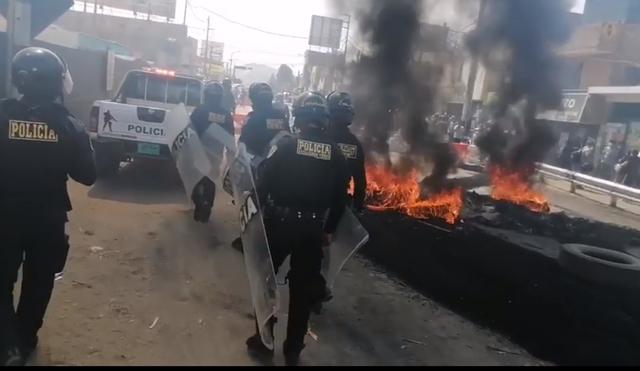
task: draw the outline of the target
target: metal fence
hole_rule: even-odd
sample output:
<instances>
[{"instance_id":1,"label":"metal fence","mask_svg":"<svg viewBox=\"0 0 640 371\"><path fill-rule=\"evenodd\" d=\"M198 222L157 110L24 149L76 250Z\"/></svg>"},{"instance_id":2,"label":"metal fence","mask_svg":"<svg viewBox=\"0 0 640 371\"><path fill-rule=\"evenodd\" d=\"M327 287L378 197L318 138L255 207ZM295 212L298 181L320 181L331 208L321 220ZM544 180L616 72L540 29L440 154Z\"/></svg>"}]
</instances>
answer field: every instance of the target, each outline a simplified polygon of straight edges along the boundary
<instances>
[{"instance_id":1,"label":"metal fence","mask_svg":"<svg viewBox=\"0 0 640 371\"><path fill-rule=\"evenodd\" d=\"M569 182L571 193L576 193L577 189L580 187L604 194L610 197L610 206L616 207L618 200L622 199L628 201L636 203L640 203L640 189L637 189L613 182L571 171L545 164L538 164L538 171L543 180L547 177L564 181Z\"/></svg>"}]
</instances>

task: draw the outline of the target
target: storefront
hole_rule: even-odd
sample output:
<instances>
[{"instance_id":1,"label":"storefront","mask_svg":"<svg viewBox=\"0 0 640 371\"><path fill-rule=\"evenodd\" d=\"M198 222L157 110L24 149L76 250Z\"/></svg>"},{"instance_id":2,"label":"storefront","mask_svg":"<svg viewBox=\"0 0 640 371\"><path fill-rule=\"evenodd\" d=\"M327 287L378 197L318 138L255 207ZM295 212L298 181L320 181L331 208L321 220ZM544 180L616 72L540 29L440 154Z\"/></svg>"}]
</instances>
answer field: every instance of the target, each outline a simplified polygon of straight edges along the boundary
<instances>
[{"instance_id":1,"label":"storefront","mask_svg":"<svg viewBox=\"0 0 640 371\"><path fill-rule=\"evenodd\" d=\"M568 168L572 150L582 147L590 138L597 141L602 125L605 121L607 108L606 103L603 97L590 95L587 91L567 91L563 94L562 105L562 109L558 110L551 110L539 113L537 119L550 125L554 130L558 138L558 142L554 150L550 152L546 161L548 163Z\"/></svg>"},{"instance_id":2,"label":"storefront","mask_svg":"<svg viewBox=\"0 0 640 371\"><path fill-rule=\"evenodd\" d=\"M600 143L602 147L612 143L620 148L620 152L624 153L631 150L640 150L640 86L632 86L628 87L593 87L589 89L590 96L599 96L606 100L608 106L606 119L600 134Z\"/></svg>"}]
</instances>

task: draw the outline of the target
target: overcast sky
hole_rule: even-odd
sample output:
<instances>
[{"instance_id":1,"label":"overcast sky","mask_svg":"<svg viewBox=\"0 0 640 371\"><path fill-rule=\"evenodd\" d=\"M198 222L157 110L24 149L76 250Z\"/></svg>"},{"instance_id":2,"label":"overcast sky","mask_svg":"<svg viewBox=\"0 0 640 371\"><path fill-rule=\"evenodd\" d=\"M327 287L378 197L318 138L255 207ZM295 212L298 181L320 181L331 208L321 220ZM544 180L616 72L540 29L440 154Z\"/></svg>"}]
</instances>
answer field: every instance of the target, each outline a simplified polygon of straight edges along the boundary
<instances>
[{"instance_id":1,"label":"overcast sky","mask_svg":"<svg viewBox=\"0 0 640 371\"><path fill-rule=\"evenodd\" d=\"M229 60L233 52L233 59L239 63L261 63L277 67L283 63L289 64L296 70L300 70L304 62L304 53L307 48L307 39L313 14L328 15L328 10L325 5L325 0L211 0L189 0L190 8L187 14L187 22L190 27L190 35L201 40L205 39L206 18L211 15L211 28L210 39L225 43L225 61ZM232 23L231 21L242 23L266 31L300 37L298 38L276 36L257 31ZM182 19L184 10L184 0L178 0L178 19ZM222 19L219 15L223 16L229 20ZM213 14L212 11L220 15Z\"/></svg>"}]
</instances>

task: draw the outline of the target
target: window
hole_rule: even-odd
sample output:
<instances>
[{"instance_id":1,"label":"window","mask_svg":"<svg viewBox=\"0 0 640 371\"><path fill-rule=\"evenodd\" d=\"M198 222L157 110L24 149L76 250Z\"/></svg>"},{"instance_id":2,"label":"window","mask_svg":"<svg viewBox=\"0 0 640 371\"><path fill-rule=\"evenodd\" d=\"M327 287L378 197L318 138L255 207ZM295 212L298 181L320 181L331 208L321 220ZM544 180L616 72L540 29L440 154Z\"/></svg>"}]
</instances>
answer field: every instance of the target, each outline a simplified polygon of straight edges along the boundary
<instances>
[{"instance_id":1,"label":"window","mask_svg":"<svg viewBox=\"0 0 640 371\"><path fill-rule=\"evenodd\" d=\"M150 75L146 78L148 78L146 100L164 103L166 102L167 92L167 80L160 77Z\"/></svg>"}]
</instances>

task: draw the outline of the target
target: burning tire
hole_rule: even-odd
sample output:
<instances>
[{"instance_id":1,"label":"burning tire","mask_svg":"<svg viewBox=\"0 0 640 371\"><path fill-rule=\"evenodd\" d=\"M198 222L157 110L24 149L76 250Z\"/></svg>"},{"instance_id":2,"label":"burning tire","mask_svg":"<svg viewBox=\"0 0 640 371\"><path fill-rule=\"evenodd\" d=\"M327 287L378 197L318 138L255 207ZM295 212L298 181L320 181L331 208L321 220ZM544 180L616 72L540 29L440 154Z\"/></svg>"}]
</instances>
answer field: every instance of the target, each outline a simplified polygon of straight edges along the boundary
<instances>
[{"instance_id":1,"label":"burning tire","mask_svg":"<svg viewBox=\"0 0 640 371\"><path fill-rule=\"evenodd\" d=\"M559 258L559 262L562 267L568 271L586 280L604 284L620 286L631 286L640 287L640 260L630 255L616 251L580 244L567 244L562 247Z\"/></svg>"}]
</instances>

